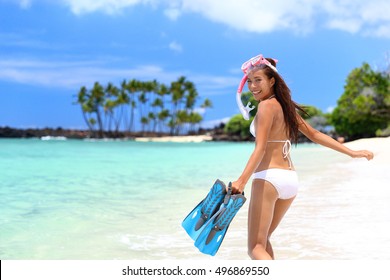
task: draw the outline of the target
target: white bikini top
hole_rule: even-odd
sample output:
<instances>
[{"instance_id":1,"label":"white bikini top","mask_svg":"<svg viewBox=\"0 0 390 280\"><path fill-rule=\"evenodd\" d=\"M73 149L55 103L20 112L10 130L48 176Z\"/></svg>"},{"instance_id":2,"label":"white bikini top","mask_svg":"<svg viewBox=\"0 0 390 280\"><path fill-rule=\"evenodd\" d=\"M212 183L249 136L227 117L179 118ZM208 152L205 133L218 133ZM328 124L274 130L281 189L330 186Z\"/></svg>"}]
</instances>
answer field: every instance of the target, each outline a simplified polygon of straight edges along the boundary
<instances>
[{"instance_id":1,"label":"white bikini top","mask_svg":"<svg viewBox=\"0 0 390 280\"><path fill-rule=\"evenodd\" d=\"M291 144L290 140L269 140L268 143L285 143L283 146L282 152L283 154L283 158L287 158L289 162L289 166L290 170L292 168L292 164L291 160L289 156L291 149ZM250 127L250 131L253 136L256 137L254 121L254 119L251 123Z\"/></svg>"}]
</instances>

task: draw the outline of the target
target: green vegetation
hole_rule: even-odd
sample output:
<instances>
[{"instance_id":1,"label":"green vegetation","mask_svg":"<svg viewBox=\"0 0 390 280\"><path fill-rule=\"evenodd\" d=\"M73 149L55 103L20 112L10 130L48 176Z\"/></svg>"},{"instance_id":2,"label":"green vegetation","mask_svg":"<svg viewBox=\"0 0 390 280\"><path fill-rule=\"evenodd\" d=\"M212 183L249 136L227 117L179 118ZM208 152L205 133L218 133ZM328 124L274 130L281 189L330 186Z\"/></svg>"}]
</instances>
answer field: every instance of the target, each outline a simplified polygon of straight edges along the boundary
<instances>
[{"instance_id":1,"label":"green vegetation","mask_svg":"<svg viewBox=\"0 0 390 280\"><path fill-rule=\"evenodd\" d=\"M375 71L365 62L362 67L352 70L347 79L343 94L338 101L337 106L333 112L331 117L331 121L335 128L338 134L344 135L350 139L365 137L384 136L389 135L390 125L390 78L389 73Z\"/></svg>"},{"instance_id":2,"label":"green vegetation","mask_svg":"<svg viewBox=\"0 0 390 280\"><path fill-rule=\"evenodd\" d=\"M92 90L82 86L77 96L76 104L80 104L84 120L94 136L100 137L104 137L107 131L109 135L118 135L118 131L134 132L136 117L137 122L141 124L141 133L147 132L156 133L169 131L172 135L195 130L195 126L200 124L203 119L202 115L196 112L195 105L199 98L199 95L193 83L187 80L182 76L168 86L164 84L160 84L156 80L144 82L133 79L129 81L124 80L119 87L110 83L104 88L99 82L95 82ZM204 109L212 107L212 102L206 98L200 108Z\"/></svg>"},{"instance_id":3,"label":"green vegetation","mask_svg":"<svg viewBox=\"0 0 390 280\"><path fill-rule=\"evenodd\" d=\"M251 136L249 129L251 123L253 119L257 112L257 106L251 111L250 112L250 118L248 121L243 118L241 114L234 115L225 126L224 128L224 132L230 136L237 136L241 138L239 139L245 140L249 139ZM246 103L251 102L251 105L257 105L258 102L255 100L250 92L243 92L241 97L243 101L243 104L248 104Z\"/></svg>"},{"instance_id":4,"label":"green vegetation","mask_svg":"<svg viewBox=\"0 0 390 280\"><path fill-rule=\"evenodd\" d=\"M332 130L330 126L330 118L331 114L327 114L323 113L320 109L310 105L302 105L305 110L307 114L303 114L302 112L298 112L302 118L306 120L311 126L320 131L326 133L332 133Z\"/></svg>"},{"instance_id":5,"label":"green vegetation","mask_svg":"<svg viewBox=\"0 0 390 280\"><path fill-rule=\"evenodd\" d=\"M250 132L249 130L251 121L253 120L253 117L249 120L248 121L243 118L241 114L238 114L233 116L225 126L224 128L224 132L229 135L231 136L235 135L240 137L242 139L246 139L250 137Z\"/></svg>"},{"instance_id":6,"label":"green vegetation","mask_svg":"<svg viewBox=\"0 0 390 280\"><path fill-rule=\"evenodd\" d=\"M76 103L80 105L84 119L93 135L99 137L103 137L107 134L116 136L119 131L134 132L136 122L141 125L141 132L155 133L168 132L173 135L195 131L203 119L202 115L194 108L199 98L194 84L184 77L180 77L175 81L171 82L169 86L153 81L142 82L134 79L129 81L124 80L119 87L110 83L105 87L96 82L91 90L82 86L78 94ZM311 106L303 106L309 115L300 115L316 129L326 133L337 134L350 140L363 137L390 136L390 71L380 72L372 70L369 64L365 63L359 68L353 69L347 78L343 93L338 101L335 110L331 113L325 114L318 108ZM242 140L250 139L249 126L256 113L257 107L251 113L250 121L245 121L240 114L233 116L224 128L224 133ZM243 103L257 104L250 92L242 93ZM200 108L202 110L212 107L211 101L206 98Z\"/></svg>"}]
</instances>

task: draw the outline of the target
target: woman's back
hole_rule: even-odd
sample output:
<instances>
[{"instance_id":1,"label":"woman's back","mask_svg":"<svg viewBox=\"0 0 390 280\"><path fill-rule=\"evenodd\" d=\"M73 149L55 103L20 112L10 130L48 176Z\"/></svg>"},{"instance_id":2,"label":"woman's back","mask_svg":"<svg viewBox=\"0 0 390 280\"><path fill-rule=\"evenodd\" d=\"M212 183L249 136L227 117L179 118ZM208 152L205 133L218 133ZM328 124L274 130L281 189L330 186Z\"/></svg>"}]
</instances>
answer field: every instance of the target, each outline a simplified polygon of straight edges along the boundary
<instances>
[{"instance_id":1,"label":"woman's back","mask_svg":"<svg viewBox=\"0 0 390 280\"><path fill-rule=\"evenodd\" d=\"M290 159L289 155L289 151L291 146L290 140L288 136L282 108L280 104L276 99L277 98L273 98L268 100L262 101L262 107L267 106L272 115L269 119L272 123L267 142L264 156L256 171L266 170L272 168L289 169L293 169ZM254 121L254 125L256 128L257 120L257 115Z\"/></svg>"}]
</instances>

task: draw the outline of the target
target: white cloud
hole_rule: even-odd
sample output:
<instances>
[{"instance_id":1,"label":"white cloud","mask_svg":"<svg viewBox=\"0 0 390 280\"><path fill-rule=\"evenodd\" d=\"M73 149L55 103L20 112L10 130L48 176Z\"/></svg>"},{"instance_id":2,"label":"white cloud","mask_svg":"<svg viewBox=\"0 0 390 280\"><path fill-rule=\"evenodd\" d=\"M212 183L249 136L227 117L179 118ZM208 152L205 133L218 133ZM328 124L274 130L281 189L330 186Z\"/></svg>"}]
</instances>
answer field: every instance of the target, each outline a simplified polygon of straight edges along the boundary
<instances>
[{"instance_id":1,"label":"white cloud","mask_svg":"<svg viewBox=\"0 0 390 280\"><path fill-rule=\"evenodd\" d=\"M388 31L390 28L390 2L385 0L375 0L371 1L359 0L347 0L339 1L327 0L320 6L326 14L325 24L328 28L341 30L353 33L361 32L363 35L368 36L381 37L390 38Z\"/></svg>"},{"instance_id":2,"label":"white cloud","mask_svg":"<svg viewBox=\"0 0 390 280\"><path fill-rule=\"evenodd\" d=\"M361 4L365 4L360 7L361 16L365 21L373 23L383 21L388 22L390 17L390 1L386 0L377 0L375 1L365 1Z\"/></svg>"},{"instance_id":3,"label":"white cloud","mask_svg":"<svg viewBox=\"0 0 390 280\"><path fill-rule=\"evenodd\" d=\"M206 112L206 108L197 107L199 108L195 108L194 111L195 112L201 115L204 115Z\"/></svg>"},{"instance_id":4,"label":"white cloud","mask_svg":"<svg viewBox=\"0 0 390 280\"><path fill-rule=\"evenodd\" d=\"M111 14L119 12L125 8L141 5L147 5L153 8L160 8L169 19L175 20L187 13L197 13L212 21L224 24L236 30L259 33L280 30L285 30L300 34L305 34L319 28L327 28L340 30L352 33L370 34L370 36L389 37L390 21L390 1L386 0L297 0L276 0L272 1L266 0L242 0L238 1L234 0L61 0L76 14L89 13L99 11ZM32 1L24 0L20 3L29 3Z\"/></svg>"},{"instance_id":5,"label":"white cloud","mask_svg":"<svg viewBox=\"0 0 390 280\"><path fill-rule=\"evenodd\" d=\"M358 32L361 28L362 25L362 21L357 19L336 19L336 18L328 21L326 25L328 27L331 29L336 29L349 32L350 33L354 33Z\"/></svg>"},{"instance_id":6,"label":"white cloud","mask_svg":"<svg viewBox=\"0 0 390 280\"><path fill-rule=\"evenodd\" d=\"M2 1L3 2L12 2L10 3L15 4L19 6L19 7L23 9L27 9L31 7L32 3L35 0L0 0L0 5Z\"/></svg>"},{"instance_id":7,"label":"white cloud","mask_svg":"<svg viewBox=\"0 0 390 280\"><path fill-rule=\"evenodd\" d=\"M382 25L375 28L369 29L366 30L365 33L367 36L381 37L386 38L390 38L390 24L388 25Z\"/></svg>"},{"instance_id":8,"label":"white cloud","mask_svg":"<svg viewBox=\"0 0 390 280\"><path fill-rule=\"evenodd\" d=\"M177 20L181 14L181 11L179 9L175 8L167 8L169 9L165 9L164 12L165 16L166 16L173 21Z\"/></svg>"},{"instance_id":9,"label":"white cloud","mask_svg":"<svg viewBox=\"0 0 390 280\"><path fill-rule=\"evenodd\" d=\"M183 50L183 49L182 45L181 45L175 41L171 42L169 45L169 49L170 49L176 52L182 52Z\"/></svg>"},{"instance_id":10,"label":"white cloud","mask_svg":"<svg viewBox=\"0 0 390 280\"><path fill-rule=\"evenodd\" d=\"M227 94L226 93L225 89L238 86L237 76L216 76L208 75L196 74L191 76L190 80L194 80L195 84L199 85L203 88L209 92L213 92L214 94L213 95L223 94Z\"/></svg>"},{"instance_id":11,"label":"white cloud","mask_svg":"<svg viewBox=\"0 0 390 280\"><path fill-rule=\"evenodd\" d=\"M112 67L112 60L108 61L90 61L86 60L69 62L68 60L57 60L53 61L31 58L27 59L13 58L0 58L0 79L9 82L17 83L36 86L43 86L53 88L63 88L77 90L82 86L91 87L97 80L103 85L109 82L119 84L123 79L156 80L168 85L179 77L183 75L189 80L195 83L199 92L206 95L225 94L230 92L225 91L232 86L236 86L237 81L236 77L229 77L206 75L189 73L187 70L168 71L156 65L148 65L136 66L125 68L119 68Z\"/></svg>"},{"instance_id":12,"label":"white cloud","mask_svg":"<svg viewBox=\"0 0 390 280\"><path fill-rule=\"evenodd\" d=\"M142 0L61 0L68 6L69 6L72 12L79 15L80 14L95 12L100 11L110 14L114 14L120 12L122 9L140 4L146 4L151 3L154 1Z\"/></svg>"},{"instance_id":13,"label":"white cloud","mask_svg":"<svg viewBox=\"0 0 390 280\"><path fill-rule=\"evenodd\" d=\"M159 80L166 81L164 80L172 81L178 77L178 73L167 73L157 66L151 65L147 65L131 68L110 68L105 67L106 62L102 61L98 62L86 61L71 62L63 61L44 61L36 59L0 59L0 80L3 80L25 84L45 86L76 89L82 86L91 86L96 80L103 84L109 82L119 81L125 78L133 78L151 80L159 76Z\"/></svg>"},{"instance_id":14,"label":"white cloud","mask_svg":"<svg viewBox=\"0 0 390 280\"><path fill-rule=\"evenodd\" d=\"M326 108L325 113L332 113L337 106L335 105L331 106L330 106Z\"/></svg>"},{"instance_id":15,"label":"white cloud","mask_svg":"<svg viewBox=\"0 0 390 280\"><path fill-rule=\"evenodd\" d=\"M231 0L200 0L196 1L188 0L183 0L183 4L182 8L183 12L192 12L199 13L211 20L216 22L223 23L231 27L239 30L259 33L264 32L269 32L277 30L288 30L300 34L304 34L310 32L316 28L327 28L340 30L355 33L359 32L373 36L388 37L388 31L390 28L390 1L386 0L374 0L370 1L362 0L278 0L271 1L263 0L254 1L250 0L243 0L239 1Z\"/></svg>"},{"instance_id":16,"label":"white cloud","mask_svg":"<svg viewBox=\"0 0 390 280\"><path fill-rule=\"evenodd\" d=\"M20 2L20 7L24 9L26 9L30 7L32 3L32 0L22 0L18 1Z\"/></svg>"},{"instance_id":17,"label":"white cloud","mask_svg":"<svg viewBox=\"0 0 390 280\"><path fill-rule=\"evenodd\" d=\"M1 33L0 31L0 47L2 46L9 47L13 47L20 48L18 47L31 48L35 48L45 50L53 50L61 48L61 47L52 43L49 44L38 40L34 38L32 39L29 37L39 37L40 33L39 32L31 33L27 36L23 36L19 34L15 33Z\"/></svg>"},{"instance_id":18,"label":"white cloud","mask_svg":"<svg viewBox=\"0 0 390 280\"><path fill-rule=\"evenodd\" d=\"M298 33L306 32L310 28L310 19L314 8L310 5L311 1L307 0L283 1L279 0L271 1L262 0L258 1L246 0L237 1L231 0L218 0L214 1L204 0L195 1L187 0L183 0L183 11L200 13L207 18L213 21L226 24L238 30L254 32L268 32L276 30L295 28Z\"/></svg>"}]
</instances>

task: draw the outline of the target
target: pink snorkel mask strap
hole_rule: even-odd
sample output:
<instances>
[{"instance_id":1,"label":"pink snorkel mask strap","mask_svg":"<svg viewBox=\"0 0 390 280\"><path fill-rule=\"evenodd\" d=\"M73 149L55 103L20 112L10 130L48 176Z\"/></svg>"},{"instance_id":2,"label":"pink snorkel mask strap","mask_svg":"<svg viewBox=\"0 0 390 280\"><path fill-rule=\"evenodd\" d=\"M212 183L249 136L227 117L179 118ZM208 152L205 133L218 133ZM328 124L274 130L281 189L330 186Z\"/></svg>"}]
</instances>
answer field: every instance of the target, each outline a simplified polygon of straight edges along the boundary
<instances>
[{"instance_id":1,"label":"pink snorkel mask strap","mask_svg":"<svg viewBox=\"0 0 390 280\"><path fill-rule=\"evenodd\" d=\"M248 74L249 70L251 70L256 66L263 64L269 66L273 71L278 72L276 68L267 60L261 54L255 57L254 57L242 64L241 69L244 73L244 75L239 85L236 95L236 101L242 115L245 120L249 120L250 116L249 112L255 108L255 106L251 106L251 105L250 101L245 107L243 104L241 98L241 94L244 86L248 78L247 74ZM279 60L273 59L276 63Z\"/></svg>"}]
</instances>

